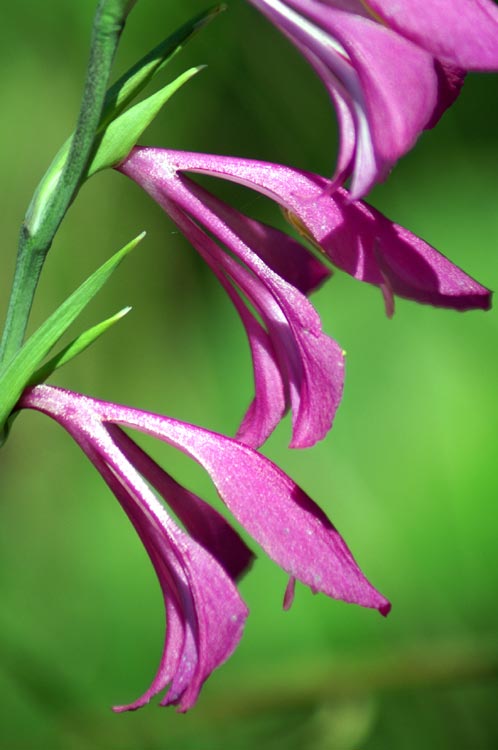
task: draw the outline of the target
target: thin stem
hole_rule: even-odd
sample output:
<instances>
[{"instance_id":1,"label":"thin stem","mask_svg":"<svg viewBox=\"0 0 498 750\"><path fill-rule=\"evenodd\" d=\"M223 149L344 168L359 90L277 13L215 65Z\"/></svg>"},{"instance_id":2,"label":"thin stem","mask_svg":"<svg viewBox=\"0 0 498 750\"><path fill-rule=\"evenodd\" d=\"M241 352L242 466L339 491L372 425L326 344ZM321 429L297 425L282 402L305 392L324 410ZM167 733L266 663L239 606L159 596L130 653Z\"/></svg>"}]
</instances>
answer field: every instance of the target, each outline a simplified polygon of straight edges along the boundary
<instances>
[{"instance_id":1,"label":"thin stem","mask_svg":"<svg viewBox=\"0 0 498 750\"><path fill-rule=\"evenodd\" d=\"M21 230L14 278L0 350L0 364L6 364L22 345L34 296L44 262L58 228L78 189L91 152L93 142L99 124L112 64L126 17L137 0L100 0L94 18L89 61L79 117L69 152L60 176L50 188L48 195L41 195L35 222L29 215L24 221Z\"/></svg>"}]
</instances>

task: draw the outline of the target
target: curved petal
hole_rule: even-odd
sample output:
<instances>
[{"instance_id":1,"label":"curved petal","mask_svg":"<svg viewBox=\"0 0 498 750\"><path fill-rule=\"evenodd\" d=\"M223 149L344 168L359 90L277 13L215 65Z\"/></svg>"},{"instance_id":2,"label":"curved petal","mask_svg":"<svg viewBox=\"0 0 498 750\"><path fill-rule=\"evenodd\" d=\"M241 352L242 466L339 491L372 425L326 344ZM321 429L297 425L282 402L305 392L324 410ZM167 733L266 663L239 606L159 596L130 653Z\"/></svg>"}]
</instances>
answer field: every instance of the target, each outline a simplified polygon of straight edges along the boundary
<instances>
[{"instance_id":1,"label":"curved petal","mask_svg":"<svg viewBox=\"0 0 498 750\"><path fill-rule=\"evenodd\" d=\"M178 169L203 173L228 179L256 189L278 202L295 215L312 240L324 250L334 264L356 278L382 287L387 279L394 294L423 303L460 310L475 309L490 309L490 292L423 240L402 227L390 221L379 212L362 201L351 202L348 192L340 188L331 194L329 181L316 175L284 166L228 157L169 152Z\"/></svg>"},{"instance_id":2,"label":"curved petal","mask_svg":"<svg viewBox=\"0 0 498 750\"><path fill-rule=\"evenodd\" d=\"M135 527L150 557L163 592L168 622L163 652L158 671L149 689L134 703L116 707L117 711L136 709L148 702L152 696L171 683L162 705L177 703L181 712L192 707L204 682L214 669L229 657L239 642L248 612L232 580L214 557L177 527L134 467L115 443L111 434L102 423L101 407L103 403L74 393L48 386L38 386L24 391L19 408L33 408L50 416L68 431L94 464L119 501Z\"/></svg>"},{"instance_id":3,"label":"curved petal","mask_svg":"<svg viewBox=\"0 0 498 750\"><path fill-rule=\"evenodd\" d=\"M251 351L253 366L255 396L240 425L237 435L239 439L255 448L260 447L274 430L284 416L288 407L286 395L286 387L276 353L270 336L255 318L232 285L230 276L225 274L232 269L236 276L235 280L244 291L248 275L243 268L234 265L213 240L204 232L182 211L175 204L169 203L167 210L170 216L213 271L232 301L245 328Z\"/></svg>"},{"instance_id":4,"label":"curved petal","mask_svg":"<svg viewBox=\"0 0 498 750\"><path fill-rule=\"evenodd\" d=\"M268 339L254 336L254 325L247 326L253 352L258 348L259 366L265 377L263 387L274 376L267 367L276 360L292 408L293 426L292 447L310 446L325 436L329 430L341 399L344 376L344 361L342 348L322 332L319 316L303 294L275 272L263 261L268 255L273 265L282 263L282 252L289 246L293 248L291 257L295 267L285 274L307 289L314 287L324 276L321 265L310 261L308 255L296 252L294 243L285 242L279 251L268 249L268 240L282 235L268 232L266 227L257 228L257 222L248 219L187 178L176 174L175 153L157 149L135 149L119 168L144 187L172 218L221 279L216 267L221 268L243 293L262 318L267 330ZM248 424L247 419L254 419L254 408L246 416L242 434L245 440L259 439L264 433L255 421ZM198 226L203 226L243 264L236 261ZM273 429L277 408L273 404L271 419L264 427ZM262 391L260 406L272 396ZM260 235L265 239L261 249L256 244ZM236 305L245 325L248 319ZM264 416L259 411L258 421L263 426ZM258 387L258 369L255 365L255 380Z\"/></svg>"},{"instance_id":5,"label":"curved petal","mask_svg":"<svg viewBox=\"0 0 498 750\"><path fill-rule=\"evenodd\" d=\"M384 178L396 161L411 148L433 115L437 102L438 84L432 54L364 14L352 13L340 8L312 0L251 0L253 4L273 21L317 70L330 93L335 89L337 93L332 96L342 126L348 128L341 136L341 145L336 173L345 175L344 164L348 161L352 169L351 193L355 199L365 194L374 182ZM354 163L348 158L351 154L351 127L354 123L355 152Z\"/></svg>"},{"instance_id":6,"label":"curved petal","mask_svg":"<svg viewBox=\"0 0 498 750\"><path fill-rule=\"evenodd\" d=\"M498 67L498 7L490 0L403 0L368 0L368 6L392 28L413 41L443 61L465 70L486 71L495 71Z\"/></svg>"},{"instance_id":7,"label":"curved petal","mask_svg":"<svg viewBox=\"0 0 498 750\"><path fill-rule=\"evenodd\" d=\"M93 401L93 407L104 421L130 427L154 436L182 450L201 464L209 474L225 504L251 535L284 570L316 591L320 591L335 598L377 609L386 615L390 606L386 599L379 594L364 577L341 536L318 506L286 475L266 458L241 443L217 434L158 415L101 401Z\"/></svg>"},{"instance_id":8,"label":"curved petal","mask_svg":"<svg viewBox=\"0 0 498 750\"><path fill-rule=\"evenodd\" d=\"M250 244L253 239L252 234L247 232L247 224L237 221L238 213L231 208L197 185L183 178L183 183L188 186L189 198L184 204L185 208L195 214L196 208L192 200L194 196L199 199L197 214L199 219L207 209L211 209L209 227L217 236L253 273L252 277L243 274L242 268L225 257L224 262L230 273L260 313L267 327L274 349L280 357L281 365L287 376L293 415L293 433L291 447L309 447L324 437L330 429L342 396L344 377L344 360L343 351L336 342L322 332L320 318L305 296L266 266Z\"/></svg>"},{"instance_id":9,"label":"curved petal","mask_svg":"<svg viewBox=\"0 0 498 750\"><path fill-rule=\"evenodd\" d=\"M225 519L218 512L202 499L178 483L164 470L127 435L119 428L113 425L108 425L108 431L114 442L129 461L162 497L180 520L190 535L216 559L233 580L240 578L251 566L254 559L254 555L239 535Z\"/></svg>"}]
</instances>

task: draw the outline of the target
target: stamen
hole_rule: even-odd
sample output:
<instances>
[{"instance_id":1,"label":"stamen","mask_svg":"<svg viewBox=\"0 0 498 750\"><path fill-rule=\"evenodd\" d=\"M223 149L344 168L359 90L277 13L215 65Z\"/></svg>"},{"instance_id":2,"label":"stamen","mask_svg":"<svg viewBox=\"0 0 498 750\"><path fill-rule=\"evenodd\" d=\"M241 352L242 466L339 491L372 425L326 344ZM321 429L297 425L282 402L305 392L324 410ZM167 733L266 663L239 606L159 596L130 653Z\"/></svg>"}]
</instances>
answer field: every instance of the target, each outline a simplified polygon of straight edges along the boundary
<instances>
[{"instance_id":1,"label":"stamen","mask_svg":"<svg viewBox=\"0 0 498 750\"><path fill-rule=\"evenodd\" d=\"M288 209L282 206L281 209L284 217L290 225L294 227L298 233L314 246L317 250L325 256L328 256L322 246L318 243L304 223L298 216Z\"/></svg>"},{"instance_id":2,"label":"stamen","mask_svg":"<svg viewBox=\"0 0 498 750\"><path fill-rule=\"evenodd\" d=\"M363 6L369 15L371 15L374 20L381 24L385 26L387 26L387 24L381 16L380 16L371 8L366 0L360 0L361 5L363 5Z\"/></svg>"}]
</instances>

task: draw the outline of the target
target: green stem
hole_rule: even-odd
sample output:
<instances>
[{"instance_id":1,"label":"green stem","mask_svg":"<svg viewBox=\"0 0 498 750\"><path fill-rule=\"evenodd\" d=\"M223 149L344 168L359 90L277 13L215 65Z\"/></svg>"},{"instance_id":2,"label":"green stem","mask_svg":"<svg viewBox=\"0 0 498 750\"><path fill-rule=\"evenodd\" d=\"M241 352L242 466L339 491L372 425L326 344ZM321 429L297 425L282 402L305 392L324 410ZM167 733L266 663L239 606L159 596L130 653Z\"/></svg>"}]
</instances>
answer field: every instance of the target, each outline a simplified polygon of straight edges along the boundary
<instances>
[{"instance_id":1,"label":"green stem","mask_svg":"<svg viewBox=\"0 0 498 750\"><path fill-rule=\"evenodd\" d=\"M35 211L29 210L21 229L15 273L0 350L0 365L7 363L22 345L34 296L44 262L58 228L78 189L91 152L93 142L99 124L112 64L126 17L137 0L100 0L94 18L89 61L79 117L68 154L57 180L48 180L48 190L35 192L38 203Z\"/></svg>"}]
</instances>

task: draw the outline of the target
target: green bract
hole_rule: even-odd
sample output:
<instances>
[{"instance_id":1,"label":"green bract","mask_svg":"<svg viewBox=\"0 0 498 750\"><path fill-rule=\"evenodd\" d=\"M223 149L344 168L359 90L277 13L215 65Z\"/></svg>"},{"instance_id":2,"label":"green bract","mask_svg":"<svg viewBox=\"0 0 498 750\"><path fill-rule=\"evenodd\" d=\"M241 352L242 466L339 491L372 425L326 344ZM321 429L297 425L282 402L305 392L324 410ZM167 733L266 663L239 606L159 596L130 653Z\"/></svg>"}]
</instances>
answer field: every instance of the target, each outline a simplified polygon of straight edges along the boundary
<instances>
[{"instance_id":1,"label":"green bract","mask_svg":"<svg viewBox=\"0 0 498 750\"><path fill-rule=\"evenodd\" d=\"M57 369L66 364L86 349L92 344L112 326L130 312L132 308L127 306L109 318L88 329L77 337L47 362L36 370L29 382L29 385L35 385L43 382Z\"/></svg>"},{"instance_id":2,"label":"green bract","mask_svg":"<svg viewBox=\"0 0 498 750\"><path fill-rule=\"evenodd\" d=\"M101 288L124 258L144 237L145 233L142 233L115 254L98 269L74 292L60 305L57 309L32 335L0 374L0 385L2 396L0 407L0 427L4 424L26 385L30 382L46 356L76 318Z\"/></svg>"},{"instance_id":3,"label":"green bract","mask_svg":"<svg viewBox=\"0 0 498 750\"><path fill-rule=\"evenodd\" d=\"M94 149L100 149L107 128L141 92L148 84L185 45L187 41L205 25L218 15L226 6L219 4L189 21L145 55L110 87L106 94L94 142ZM25 221L32 235L38 230L51 196L56 190L70 152L73 136L72 134L59 150L37 188L27 211ZM137 139L170 96L200 68L194 68L169 85L173 89L158 107L153 116L143 126L138 134ZM81 178L81 183L98 169L88 169ZM129 146L128 151L135 145L136 140ZM98 167L112 166L112 162ZM126 151L117 161L125 157ZM154 96L160 96L161 92L157 92Z\"/></svg>"},{"instance_id":4,"label":"green bract","mask_svg":"<svg viewBox=\"0 0 498 750\"><path fill-rule=\"evenodd\" d=\"M155 118L162 107L176 91L199 71L201 67L191 69L180 75L177 79L143 101L137 104L110 122L99 140L96 140L97 148L87 168L86 179L102 169L111 167L122 161L129 153L147 127Z\"/></svg>"}]
</instances>

